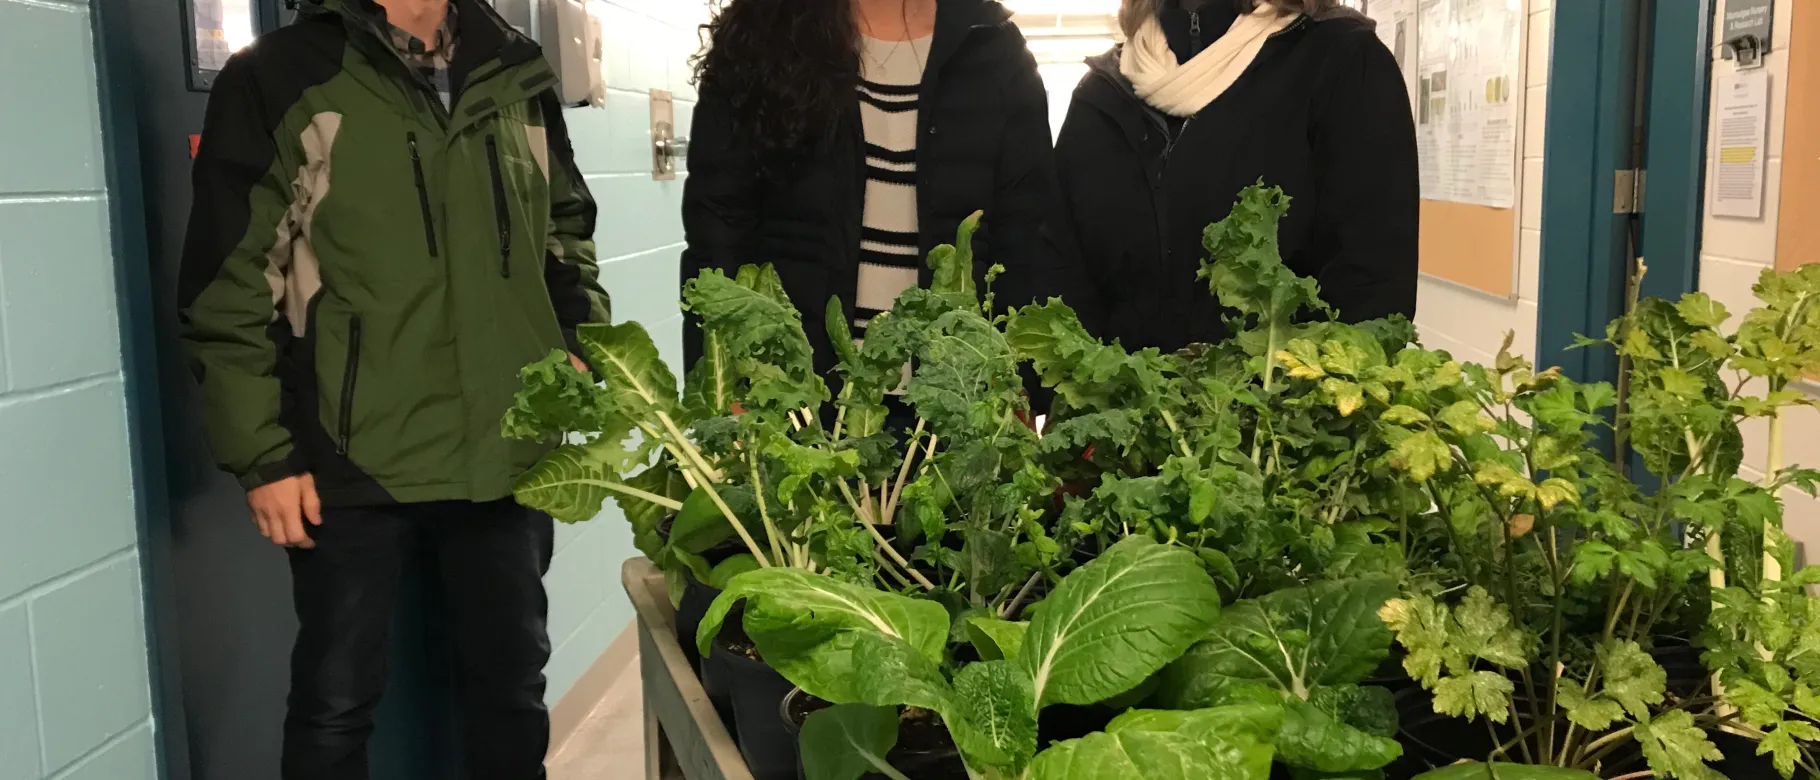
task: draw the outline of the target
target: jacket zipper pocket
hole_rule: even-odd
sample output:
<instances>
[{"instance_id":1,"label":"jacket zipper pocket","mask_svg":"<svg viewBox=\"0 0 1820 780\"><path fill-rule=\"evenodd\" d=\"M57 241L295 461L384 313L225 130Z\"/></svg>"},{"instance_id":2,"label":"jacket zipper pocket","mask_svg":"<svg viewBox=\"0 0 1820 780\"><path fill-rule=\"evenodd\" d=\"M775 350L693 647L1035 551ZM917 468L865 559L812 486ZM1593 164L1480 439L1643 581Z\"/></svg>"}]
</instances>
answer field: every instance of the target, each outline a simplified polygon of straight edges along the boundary
<instances>
[{"instance_id":1,"label":"jacket zipper pocket","mask_svg":"<svg viewBox=\"0 0 1820 780\"><path fill-rule=\"evenodd\" d=\"M488 136L486 143L490 166L497 226L500 258L500 275L504 278L510 278L511 218L501 166L496 136Z\"/></svg>"},{"instance_id":2,"label":"jacket zipper pocket","mask_svg":"<svg viewBox=\"0 0 1820 780\"><path fill-rule=\"evenodd\" d=\"M1191 34L1191 51L1188 58L1196 57L1203 49L1201 20L1198 11L1190 12Z\"/></svg>"},{"instance_id":3,"label":"jacket zipper pocket","mask_svg":"<svg viewBox=\"0 0 1820 780\"><path fill-rule=\"evenodd\" d=\"M359 367L362 336L362 319L358 316L353 316L350 321L345 369L342 382L338 428L337 453L344 457L349 453L352 431L352 413Z\"/></svg>"},{"instance_id":4,"label":"jacket zipper pocket","mask_svg":"<svg viewBox=\"0 0 1820 780\"><path fill-rule=\"evenodd\" d=\"M406 135L412 163L415 183L418 192L428 251L431 257L439 257L435 228L430 199L423 166L415 133L411 132Z\"/></svg>"}]
</instances>

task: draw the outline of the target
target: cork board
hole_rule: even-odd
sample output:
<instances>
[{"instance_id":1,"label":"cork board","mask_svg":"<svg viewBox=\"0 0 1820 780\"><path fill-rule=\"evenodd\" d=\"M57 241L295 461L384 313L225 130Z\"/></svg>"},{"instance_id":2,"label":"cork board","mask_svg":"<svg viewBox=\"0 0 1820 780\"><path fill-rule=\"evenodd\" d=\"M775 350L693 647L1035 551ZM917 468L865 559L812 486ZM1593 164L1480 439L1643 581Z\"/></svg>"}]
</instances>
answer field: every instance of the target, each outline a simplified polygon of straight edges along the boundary
<instances>
[{"instance_id":1,"label":"cork board","mask_svg":"<svg viewBox=\"0 0 1820 780\"><path fill-rule=\"evenodd\" d=\"M1793 9L1787 83L1788 106L1786 110L1776 267L1780 270L1789 270L1805 263L1820 262L1820 8L1810 3L1797 3Z\"/></svg>"},{"instance_id":2,"label":"cork board","mask_svg":"<svg viewBox=\"0 0 1820 780\"><path fill-rule=\"evenodd\" d=\"M1424 274L1500 297L1514 297L1516 290L1516 246L1518 231L1516 210L1426 199L1421 202L1421 224L1419 245L1420 269Z\"/></svg>"}]
</instances>

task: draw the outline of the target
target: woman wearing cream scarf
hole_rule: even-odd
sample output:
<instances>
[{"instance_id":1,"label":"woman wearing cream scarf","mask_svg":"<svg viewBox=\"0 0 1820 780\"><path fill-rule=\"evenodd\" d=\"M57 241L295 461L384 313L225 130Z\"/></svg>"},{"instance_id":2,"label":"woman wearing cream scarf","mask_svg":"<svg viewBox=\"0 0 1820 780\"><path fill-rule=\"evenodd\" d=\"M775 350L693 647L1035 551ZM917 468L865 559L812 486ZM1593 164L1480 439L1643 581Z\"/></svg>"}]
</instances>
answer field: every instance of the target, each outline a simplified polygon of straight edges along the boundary
<instances>
[{"instance_id":1,"label":"woman wearing cream scarf","mask_svg":"<svg viewBox=\"0 0 1820 780\"><path fill-rule=\"evenodd\" d=\"M1349 322L1415 312L1419 199L1414 126L1402 72L1367 20L1329 0L1125 0L1119 17L1128 42L1095 59L1078 89L1057 143L1057 163L1076 248L1091 273L1098 299L1080 303L1092 327L1129 347L1176 349L1191 343L1218 341L1227 335L1224 316L1195 276L1204 254L1199 241L1205 226L1226 216L1239 190L1260 180L1283 188L1295 200L1281 227L1282 254L1293 269L1320 282L1324 299Z\"/></svg>"}]
</instances>

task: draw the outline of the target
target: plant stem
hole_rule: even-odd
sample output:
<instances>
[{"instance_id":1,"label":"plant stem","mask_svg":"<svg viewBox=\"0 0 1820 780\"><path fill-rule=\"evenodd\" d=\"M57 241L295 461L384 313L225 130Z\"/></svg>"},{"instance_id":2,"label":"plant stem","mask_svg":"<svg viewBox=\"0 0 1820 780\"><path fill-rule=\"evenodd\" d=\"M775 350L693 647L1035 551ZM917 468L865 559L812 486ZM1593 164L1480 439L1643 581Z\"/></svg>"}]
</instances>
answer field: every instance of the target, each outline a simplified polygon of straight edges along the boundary
<instances>
[{"instance_id":1,"label":"plant stem","mask_svg":"<svg viewBox=\"0 0 1820 780\"><path fill-rule=\"evenodd\" d=\"M1578 765L1583 765L1595 758L1594 753L1600 749L1609 746L1632 736L1634 727L1625 727L1586 744L1582 750L1580 759L1574 763Z\"/></svg>"},{"instance_id":2,"label":"plant stem","mask_svg":"<svg viewBox=\"0 0 1820 780\"><path fill-rule=\"evenodd\" d=\"M1176 442L1183 456L1192 458L1194 453L1182 436L1181 431L1172 413L1166 409L1160 409L1159 413L1165 424L1176 438Z\"/></svg>"},{"instance_id":3,"label":"plant stem","mask_svg":"<svg viewBox=\"0 0 1820 780\"><path fill-rule=\"evenodd\" d=\"M672 511L680 511L682 507L681 502L621 483L603 480L576 480L577 483L597 486L633 497L665 508Z\"/></svg>"},{"instance_id":4,"label":"plant stem","mask_svg":"<svg viewBox=\"0 0 1820 780\"><path fill-rule=\"evenodd\" d=\"M773 553L776 558L782 560L786 559L781 540L782 534L769 515L765 493L766 488L758 462L756 451L748 449L747 456L752 483L761 519L767 532Z\"/></svg>"},{"instance_id":5,"label":"plant stem","mask_svg":"<svg viewBox=\"0 0 1820 780\"><path fill-rule=\"evenodd\" d=\"M711 482L705 481L699 486L706 491L710 499L729 522L762 568L772 568L773 565L764 553L764 549L757 543L737 516L719 495ZM788 565L788 561L780 561L784 565Z\"/></svg>"},{"instance_id":6,"label":"plant stem","mask_svg":"<svg viewBox=\"0 0 1820 780\"><path fill-rule=\"evenodd\" d=\"M1265 362L1262 377L1263 403L1268 403L1272 392L1275 366L1275 355L1279 347L1278 341L1279 335L1276 323L1269 325L1269 333L1266 350L1264 356ZM1260 424L1255 432L1251 458L1255 466L1262 468L1262 436L1264 427L1260 419Z\"/></svg>"},{"instance_id":7,"label":"plant stem","mask_svg":"<svg viewBox=\"0 0 1820 780\"><path fill-rule=\"evenodd\" d=\"M688 462L692 463L707 481L718 483L723 481L723 476L709 464L683 433L670 416L666 412L658 411L657 415L674 443L686 457Z\"/></svg>"},{"instance_id":8,"label":"plant stem","mask_svg":"<svg viewBox=\"0 0 1820 780\"><path fill-rule=\"evenodd\" d=\"M1030 594L1044 572L1034 572L1014 597L1002 607L999 613L999 618L1008 620L1013 618L1021 608L1023 602Z\"/></svg>"},{"instance_id":9,"label":"plant stem","mask_svg":"<svg viewBox=\"0 0 1820 780\"><path fill-rule=\"evenodd\" d=\"M1784 427L1781 409L1777 409L1769 422L1765 475L1763 484L1765 488L1772 488L1779 478L1783 467ZM1773 554L1768 543L1766 533L1763 554L1762 580L1768 582L1780 581L1782 577L1780 563ZM1771 395L1783 389L1784 381L1777 379L1771 381Z\"/></svg>"},{"instance_id":10,"label":"plant stem","mask_svg":"<svg viewBox=\"0 0 1820 780\"><path fill-rule=\"evenodd\" d=\"M896 510L915 455L918 448L918 443L926 425L926 421L919 417L905 453L896 478L894 488L887 486L885 490L888 496L880 496L883 502L882 513L884 522L894 523Z\"/></svg>"},{"instance_id":11,"label":"plant stem","mask_svg":"<svg viewBox=\"0 0 1820 780\"><path fill-rule=\"evenodd\" d=\"M883 536L872 522L862 515L860 519L872 536L880 549L905 570L908 575L927 591L934 591L937 587L911 565Z\"/></svg>"}]
</instances>

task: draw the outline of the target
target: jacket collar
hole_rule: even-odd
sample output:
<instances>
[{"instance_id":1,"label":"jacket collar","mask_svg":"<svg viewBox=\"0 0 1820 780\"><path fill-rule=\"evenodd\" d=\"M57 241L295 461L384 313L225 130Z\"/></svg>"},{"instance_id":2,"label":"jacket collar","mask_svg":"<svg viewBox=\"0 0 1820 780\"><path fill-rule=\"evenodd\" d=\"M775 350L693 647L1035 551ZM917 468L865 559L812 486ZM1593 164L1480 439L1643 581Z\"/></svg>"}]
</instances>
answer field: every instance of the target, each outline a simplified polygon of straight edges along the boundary
<instances>
[{"instance_id":1,"label":"jacket collar","mask_svg":"<svg viewBox=\"0 0 1820 780\"><path fill-rule=\"evenodd\" d=\"M479 66L493 59L499 59L502 65L511 66L532 60L541 54L540 46L505 21L490 4L481 0L448 0L456 8L457 43L454 61L450 67L457 86ZM372 38L387 48L391 47L381 23L383 9L373 0L307 0L300 12L303 16L338 16L353 34Z\"/></svg>"},{"instance_id":2,"label":"jacket collar","mask_svg":"<svg viewBox=\"0 0 1820 780\"><path fill-rule=\"evenodd\" d=\"M926 67L925 85L932 84L943 66L960 48L965 39L975 30L992 27L1009 22L1011 12L996 0L938 0L935 33Z\"/></svg>"}]
</instances>

